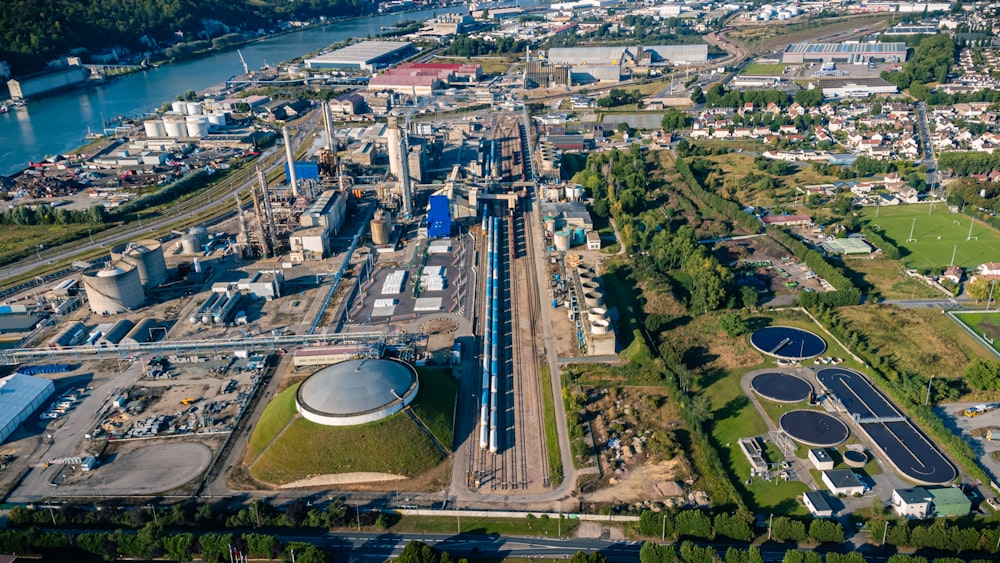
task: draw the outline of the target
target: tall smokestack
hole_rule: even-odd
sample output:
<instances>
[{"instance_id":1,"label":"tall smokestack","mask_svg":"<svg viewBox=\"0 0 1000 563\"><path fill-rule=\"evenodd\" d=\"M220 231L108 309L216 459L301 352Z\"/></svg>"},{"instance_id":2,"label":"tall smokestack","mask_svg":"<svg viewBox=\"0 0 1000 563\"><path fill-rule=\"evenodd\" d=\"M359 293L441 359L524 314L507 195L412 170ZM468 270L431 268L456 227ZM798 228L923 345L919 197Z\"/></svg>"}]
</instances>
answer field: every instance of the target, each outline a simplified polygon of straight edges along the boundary
<instances>
[{"instance_id":1,"label":"tall smokestack","mask_svg":"<svg viewBox=\"0 0 1000 563\"><path fill-rule=\"evenodd\" d=\"M283 137L285 145L286 158L288 169L288 182L291 188L294 197L298 197L297 181L296 177L294 160L290 137L287 127L283 127Z\"/></svg>"},{"instance_id":2,"label":"tall smokestack","mask_svg":"<svg viewBox=\"0 0 1000 563\"><path fill-rule=\"evenodd\" d=\"M323 109L324 123L327 140L329 151L336 152L336 146L333 138L329 102L325 100L322 105Z\"/></svg>"},{"instance_id":3,"label":"tall smokestack","mask_svg":"<svg viewBox=\"0 0 1000 563\"><path fill-rule=\"evenodd\" d=\"M400 180L402 195L404 216L408 218L412 216L411 185L411 181L408 163L408 149L405 138L400 138L399 151L402 156L400 160L401 176Z\"/></svg>"},{"instance_id":4,"label":"tall smokestack","mask_svg":"<svg viewBox=\"0 0 1000 563\"><path fill-rule=\"evenodd\" d=\"M236 200L236 209L239 220L241 242L245 243L249 241L248 229L246 219L242 209L242 203L239 195L237 192L234 196Z\"/></svg>"},{"instance_id":5,"label":"tall smokestack","mask_svg":"<svg viewBox=\"0 0 1000 563\"><path fill-rule=\"evenodd\" d=\"M402 172L401 168L400 139L397 121L395 116L388 117L387 134L387 146L390 168L390 172L397 180L401 179Z\"/></svg>"}]
</instances>

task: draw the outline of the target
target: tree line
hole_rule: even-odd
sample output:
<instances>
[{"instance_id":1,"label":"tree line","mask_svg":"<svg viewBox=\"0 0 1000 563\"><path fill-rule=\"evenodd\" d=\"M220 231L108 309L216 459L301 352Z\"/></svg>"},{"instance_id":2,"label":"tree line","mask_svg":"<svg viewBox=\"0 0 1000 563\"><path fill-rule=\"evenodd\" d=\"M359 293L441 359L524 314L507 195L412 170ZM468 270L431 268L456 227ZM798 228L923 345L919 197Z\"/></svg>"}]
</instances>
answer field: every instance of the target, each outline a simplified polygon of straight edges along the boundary
<instances>
[{"instance_id":1,"label":"tree line","mask_svg":"<svg viewBox=\"0 0 1000 563\"><path fill-rule=\"evenodd\" d=\"M884 231L876 231L872 226L864 226L862 232L868 241L880 249L885 257L894 260L900 258L900 250L891 240L884 235Z\"/></svg>"},{"instance_id":2,"label":"tree line","mask_svg":"<svg viewBox=\"0 0 1000 563\"><path fill-rule=\"evenodd\" d=\"M490 55L503 55L515 53L523 53L530 45L529 41L517 39L511 36L500 36L495 41L491 41L466 35L460 35L455 38L447 48L444 53L451 56L472 57Z\"/></svg>"},{"instance_id":3,"label":"tree line","mask_svg":"<svg viewBox=\"0 0 1000 563\"><path fill-rule=\"evenodd\" d=\"M8 61L15 75L23 75L42 69L47 62L80 47L95 51L118 46L140 53L156 50L157 46L205 40L210 47L214 38L253 32L261 28L272 28L279 20L307 20L321 16L338 17L371 13L379 4L360 0L298 0L294 2L264 1L260 2L216 0L81 0L70 2L60 0L0 1L0 61Z\"/></svg>"},{"instance_id":4,"label":"tree line","mask_svg":"<svg viewBox=\"0 0 1000 563\"><path fill-rule=\"evenodd\" d=\"M676 161L676 167L695 195L713 209L730 220L746 229L752 233L759 233L762 229L762 224L754 215L744 212L739 204L724 198L703 188L691 168L683 157L678 157Z\"/></svg>"},{"instance_id":5,"label":"tree line","mask_svg":"<svg viewBox=\"0 0 1000 563\"><path fill-rule=\"evenodd\" d=\"M0 225L57 225L80 224L100 225L104 223L106 216L104 205L94 205L84 210L71 210L59 207L53 208L46 204L39 204L34 206L24 205L19 205L6 209L0 216Z\"/></svg>"}]
</instances>

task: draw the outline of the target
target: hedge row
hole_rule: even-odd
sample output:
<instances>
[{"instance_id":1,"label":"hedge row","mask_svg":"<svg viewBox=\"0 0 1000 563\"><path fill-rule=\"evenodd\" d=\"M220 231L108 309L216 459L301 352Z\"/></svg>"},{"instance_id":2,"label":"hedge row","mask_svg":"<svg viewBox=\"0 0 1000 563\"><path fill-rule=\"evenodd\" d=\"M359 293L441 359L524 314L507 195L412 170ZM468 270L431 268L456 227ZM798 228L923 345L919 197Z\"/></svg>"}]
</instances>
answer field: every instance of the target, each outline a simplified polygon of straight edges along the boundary
<instances>
[{"instance_id":1,"label":"hedge row","mask_svg":"<svg viewBox=\"0 0 1000 563\"><path fill-rule=\"evenodd\" d=\"M807 264L814 272L832 285L837 290L833 292L803 292L799 294L799 302L802 306L811 307L819 305L836 306L855 305L860 304L862 295L860 290L836 267L829 263L820 252L810 249L801 241L783 229L775 226L767 227L767 234L787 248L798 258Z\"/></svg>"},{"instance_id":2,"label":"hedge row","mask_svg":"<svg viewBox=\"0 0 1000 563\"><path fill-rule=\"evenodd\" d=\"M684 158L678 156L675 166L691 189L693 193L705 203L719 213L753 233L758 233L762 231L762 224L756 217L743 211L739 205L703 188L697 180Z\"/></svg>"},{"instance_id":3,"label":"hedge row","mask_svg":"<svg viewBox=\"0 0 1000 563\"><path fill-rule=\"evenodd\" d=\"M203 168L194 172L182 178L151 194L138 198L113 210L113 216L120 218L133 212L142 210L174 200L187 193L201 188L208 182L209 176Z\"/></svg>"},{"instance_id":4,"label":"hedge row","mask_svg":"<svg viewBox=\"0 0 1000 563\"><path fill-rule=\"evenodd\" d=\"M885 237L879 232L868 226L861 229L868 241L875 245L879 249L880 249L885 257L895 260L900 257L900 253L899 249L895 244Z\"/></svg>"},{"instance_id":5,"label":"hedge row","mask_svg":"<svg viewBox=\"0 0 1000 563\"><path fill-rule=\"evenodd\" d=\"M868 377L894 400L910 413L911 417L938 442L944 444L950 453L968 472L973 478L987 484L991 480L979 465L978 457L966 441L948 428L932 408L923 404L927 380L919 375L900 371L895 365L892 359L881 354L870 346L862 334L855 332L842 320L834 309L821 306L814 311L817 317L835 337L851 347L853 351L869 365Z\"/></svg>"}]
</instances>

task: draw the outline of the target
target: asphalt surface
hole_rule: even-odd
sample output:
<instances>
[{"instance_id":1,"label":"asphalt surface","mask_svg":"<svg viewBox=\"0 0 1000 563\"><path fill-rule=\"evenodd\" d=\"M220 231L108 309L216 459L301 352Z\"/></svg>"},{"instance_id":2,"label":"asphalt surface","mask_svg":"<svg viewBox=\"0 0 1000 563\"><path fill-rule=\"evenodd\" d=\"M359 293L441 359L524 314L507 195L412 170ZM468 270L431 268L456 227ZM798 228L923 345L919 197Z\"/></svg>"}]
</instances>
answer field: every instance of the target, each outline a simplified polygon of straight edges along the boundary
<instances>
[{"instance_id":1,"label":"asphalt surface","mask_svg":"<svg viewBox=\"0 0 1000 563\"><path fill-rule=\"evenodd\" d=\"M892 465L906 477L922 484L948 484L958 476L954 466L932 442L911 422L907 420L902 422L864 423L859 426L883 453ZM876 417L899 417L903 414L860 373L842 368L829 368L818 371L817 380L838 398L849 413L863 418Z\"/></svg>"}]
</instances>

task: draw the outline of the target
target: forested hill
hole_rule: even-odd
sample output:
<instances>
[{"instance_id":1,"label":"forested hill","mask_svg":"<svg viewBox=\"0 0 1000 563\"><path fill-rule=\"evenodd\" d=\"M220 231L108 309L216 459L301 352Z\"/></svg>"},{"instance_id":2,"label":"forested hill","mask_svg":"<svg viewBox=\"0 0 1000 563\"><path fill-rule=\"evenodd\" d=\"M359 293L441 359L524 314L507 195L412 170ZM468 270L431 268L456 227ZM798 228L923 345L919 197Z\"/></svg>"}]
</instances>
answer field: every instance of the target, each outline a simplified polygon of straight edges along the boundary
<instances>
[{"instance_id":1,"label":"forested hill","mask_svg":"<svg viewBox=\"0 0 1000 563\"><path fill-rule=\"evenodd\" d=\"M364 14L374 11L378 3L369 0L0 0L0 61L8 62L14 75L21 75L43 68L45 63L78 47L83 47L93 52L116 46L126 47L135 52L155 51L176 42L182 32L184 41L212 39L226 34L247 32L270 27L280 20L306 20L320 16L339 17Z\"/></svg>"}]
</instances>

